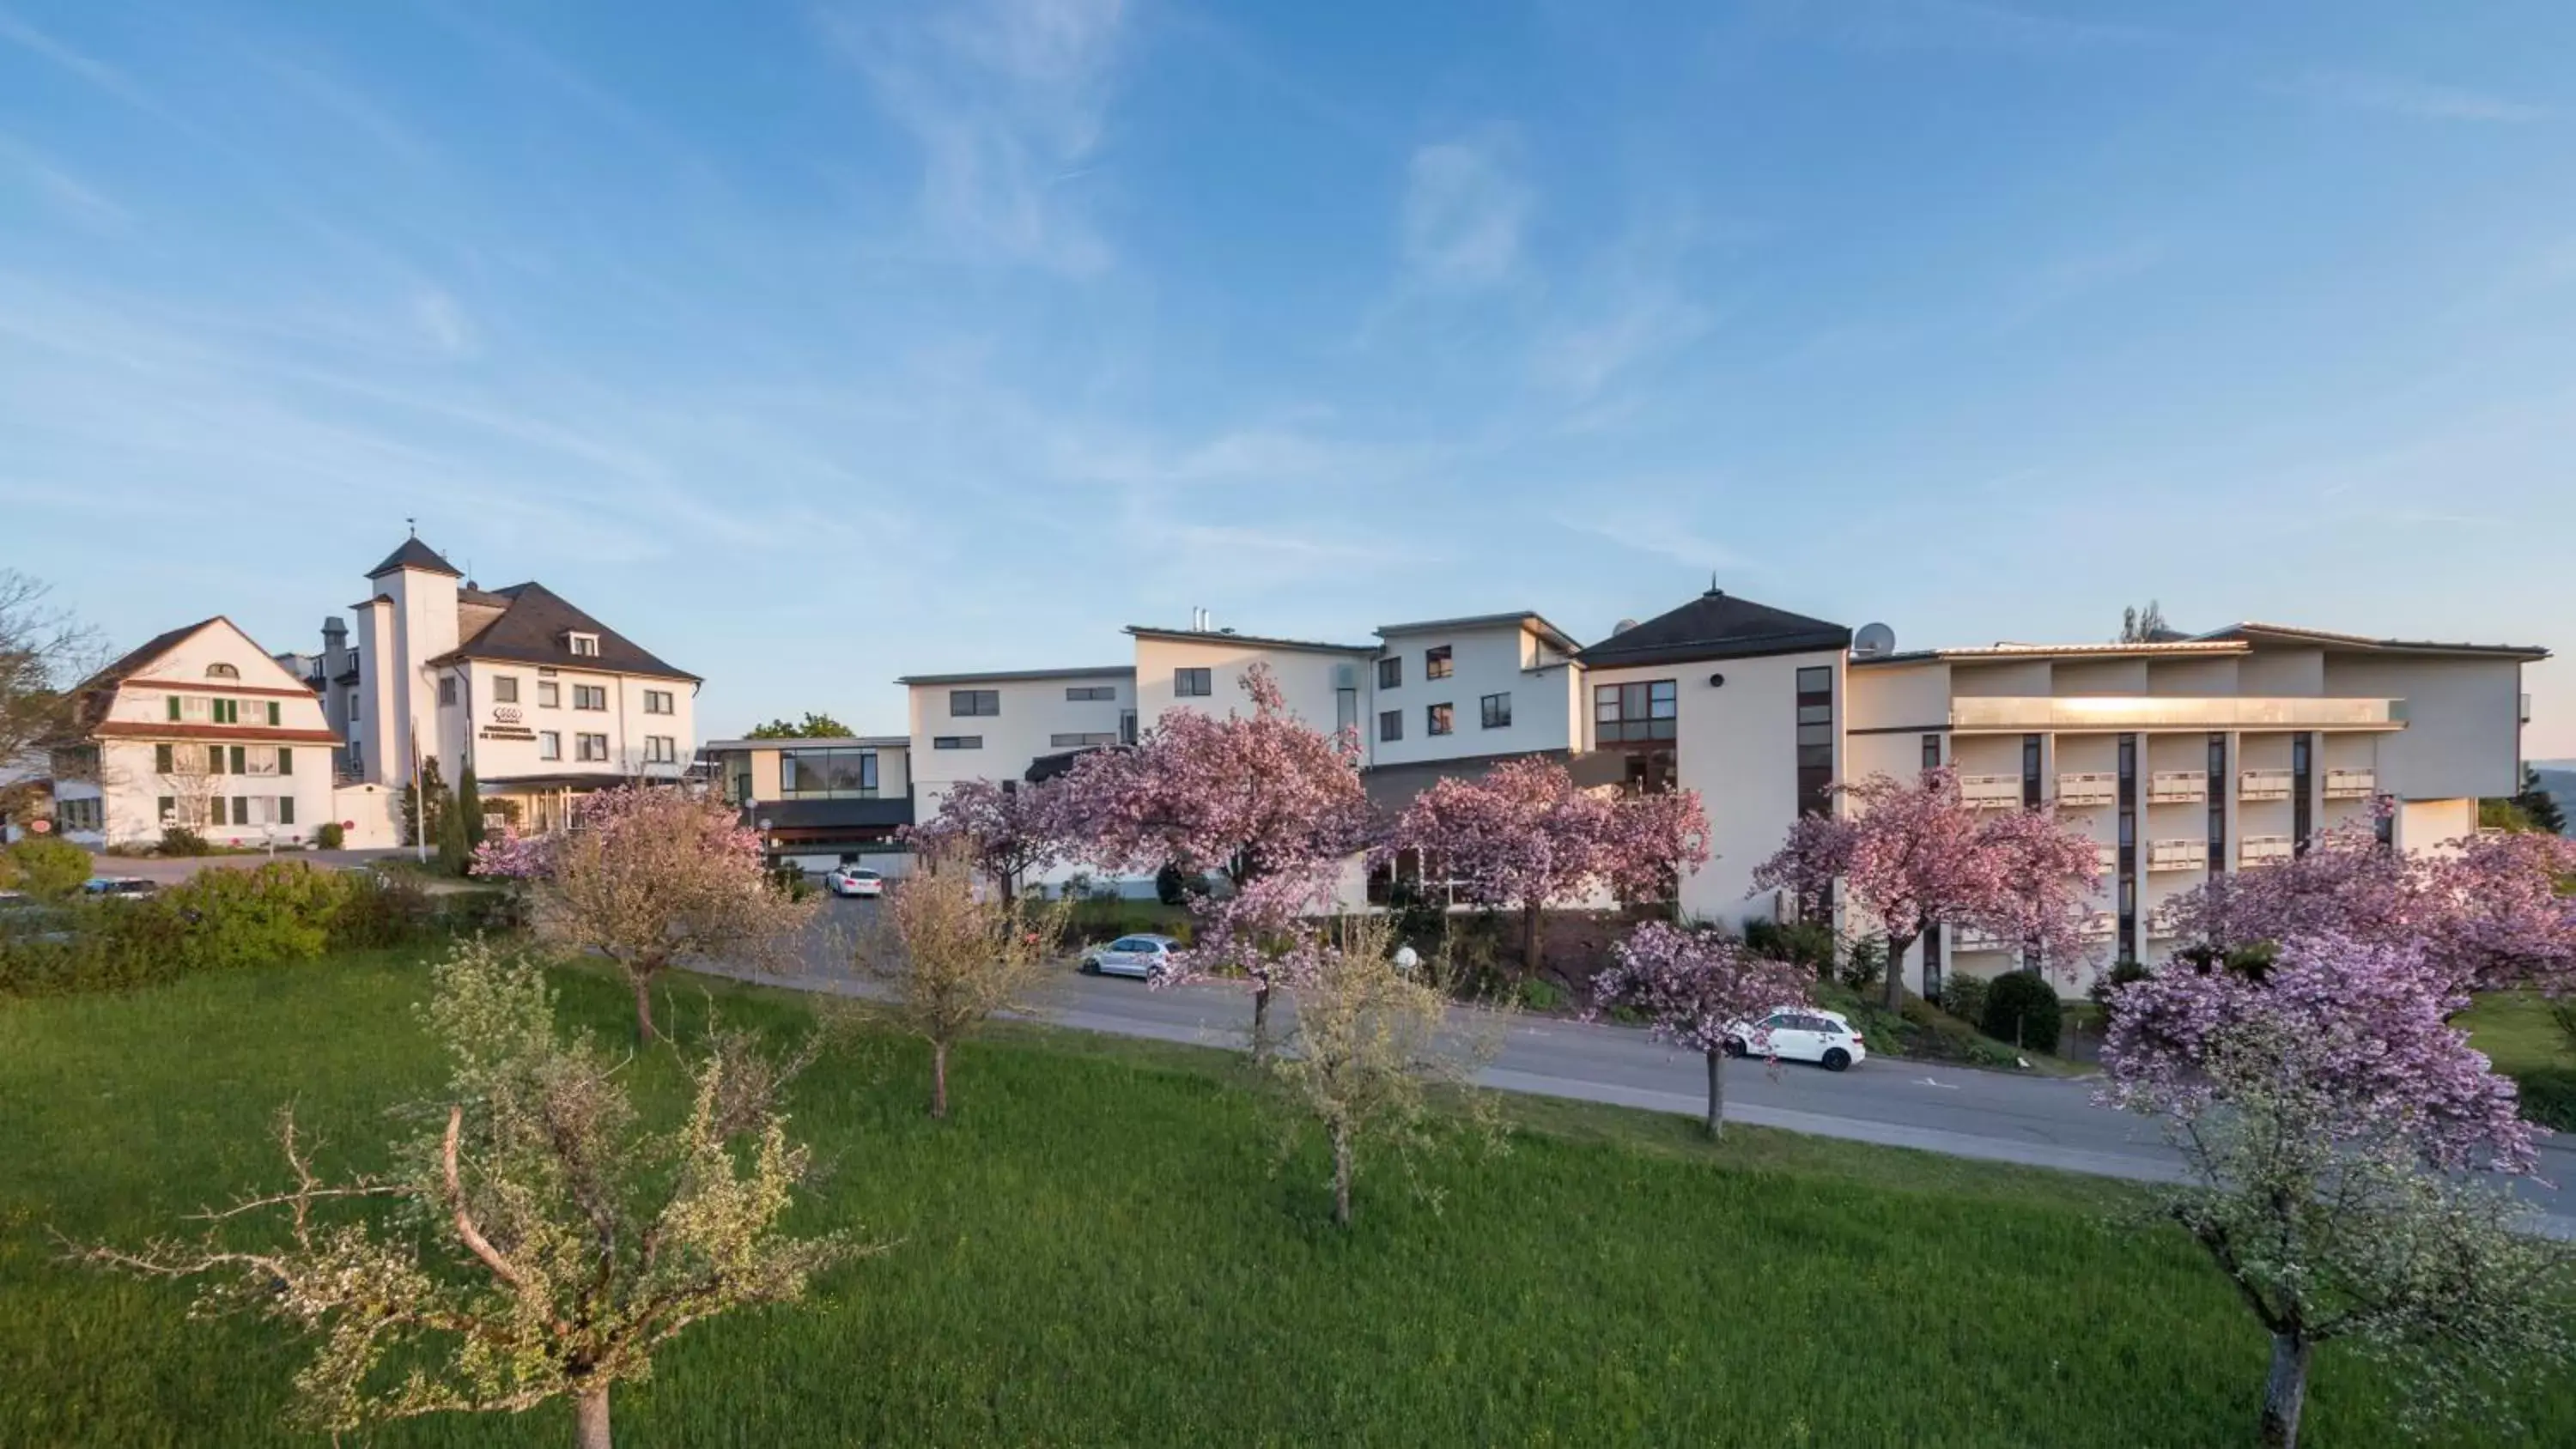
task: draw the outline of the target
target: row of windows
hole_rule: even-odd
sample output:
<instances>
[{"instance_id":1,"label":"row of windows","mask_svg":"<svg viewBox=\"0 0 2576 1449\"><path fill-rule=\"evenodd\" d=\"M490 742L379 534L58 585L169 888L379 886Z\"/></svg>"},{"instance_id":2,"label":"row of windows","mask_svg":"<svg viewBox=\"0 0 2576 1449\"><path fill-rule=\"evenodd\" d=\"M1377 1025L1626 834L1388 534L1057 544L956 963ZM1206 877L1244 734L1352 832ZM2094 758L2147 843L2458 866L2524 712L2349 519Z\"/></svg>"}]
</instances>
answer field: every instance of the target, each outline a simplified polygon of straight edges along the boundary
<instances>
[{"instance_id":1,"label":"row of windows","mask_svg":"<svg viewBox=\"0 0 2576 1449\"><path fill-rule=\"evenodd\" d=\"M979 735L933 737L933 748L941 750L959 750L982 749L984 739Z\"/></svg>"},{"instance_id":2,"label":"row of windows","mask_svg":"<svg viewBox=\"0 0 2576 1449\"><path fill-rule=\"evenodd\" d=\"M158 821L164 826L201 824L217 826L296 825L294 796L212 796L207 803L203 822L184 820L178 798L160 795L156 801Z\"/></svg>"},{"instance_id":3,"label":"row of windows","mask_svg":"<svg viewBox=\"0 0 2576 1449\"><path fill-rule=\"evenodd\" d=\"M1424 650L1423 678L1428 681L1450 678L1454 672L1453 646L1443 645ZM1403 658L1399 655L1387 655L1377 662L1377 680L1379 689L1391 689L1401 687L1403 680Z\"/></svg>"},{"instance_id":4,"label":"row of windows","mask_svg":"<svg viewBox=\"0 0 2576 1449\"><path fill-rule=\"evenodd\" d=\"M1512 721L1511 696L1506 692L1486 695L1480 698L1481 727L1487 729L1508 727ZM1430 736L1446 736L1454 733L1454 706L1446 701L1425 706L1426 734ZM1382 711L1378 718L1378 737L1381 742L1400 741L1403 737L1403 710Z\"/></svg>"},{"instance_id":5,"label":"row of windows","mask_svg":"<svg viewBox=\"0 0 2576 1449\"><path fill-rule=\"evenodd\" d=\"M1677 705L1677 680L1660 680L1595 686L1595 739L1601 743L1668 741L1676 737Z\"/></svg>"},{"instance_id":6,"label":"row of windows","mask_svg":"<svg viewBox=\"0 0 2576 1449\"><path fill-rule=\"evenodd\" d=\"M574 684L573 689L573 709L602 712L608 708L605 685ZM642 692L642 711L649 715L671 715L676 712L674 691L649 689ZM513 676L495 676L491 681L493 701L499 704L520 703L519 680ZM560 689L557 681L541 680L537 683L537 705L543 708L560 708ZM439 679L438 701L443 707L458 704L457 679L451 675ZM350 695L349 718L357 719L357 694ZM271 722L275 723L275 707L271 705Z\"/></svg>"},{"instance_id":7,"label":"row of windows","mask_svg":"<svg viewBox=\"0 0 2576 1449\"><path fill-rule=\"evenodd\" d=\"M605 762L609 759L608 736L604 733L575 733L575 760L583 762ZM646 741L647 762L670 762L676 760L676 739L664 736L647 736ZM561 732L540 730L537 734L538 759L557 762L563 758Z\"/></svg>"},{"instance_id":8,"label":"row of windows","mask_svg":"<svg viewBox=\"0 0 2576 1449\"><path fill-rule=\"evenodd\" d=\"M1063 732L1050 734L1050 748L1071 749L1110 746L1122 743L1121 734L1115 731L1103 732Z\"/></svg>"},{"instance_id":9,"label":"row of windows","mask_svg":"<svg viewBox=\"0 0 2576 1449\"><path fill-rule=\"evenodd\" d=\"M233 725L242 724L240 699L176 694L166 696L166 718L172 722L207 723ZM282 703L276 700L254 701L254 721L263 718L268 726L276 727L282 724Z\"/></svg>"},{"instance_id":10,"label":"row of windows","mask_svg":"<svg viewBox=\"0 0 2576 1449\"><path fill-rule=\"evenodd\" d=\"M874 796L879 789L879 757L875 750L845 749L803 749L780 752L780 787L783 797Z\"/></svg>"},{"instance_id":11,"label":"row of windows","mask_svg":"<svg viewBox=\"0 0 2576 1449\"><path fill-rule=\"evenodd\" d=\"M1118 697L1115 686L1072 686L1065 689L1065 697L1068 702L1113 702Z\"/></svg>"},{"instance_id":12,"label":"row of windows","mask_svg":"<svg viewBox=\"0 0 2576 1449\"><path fill-rule=\"evenodd\" d=\"M202 763L204 773L244 775L292 775L294 753L291 748L212 744L205 747ZM161 743L154 746L156 772L165 776L198 771L201 761L196 746Z\"/></svg>"}]
</instances>

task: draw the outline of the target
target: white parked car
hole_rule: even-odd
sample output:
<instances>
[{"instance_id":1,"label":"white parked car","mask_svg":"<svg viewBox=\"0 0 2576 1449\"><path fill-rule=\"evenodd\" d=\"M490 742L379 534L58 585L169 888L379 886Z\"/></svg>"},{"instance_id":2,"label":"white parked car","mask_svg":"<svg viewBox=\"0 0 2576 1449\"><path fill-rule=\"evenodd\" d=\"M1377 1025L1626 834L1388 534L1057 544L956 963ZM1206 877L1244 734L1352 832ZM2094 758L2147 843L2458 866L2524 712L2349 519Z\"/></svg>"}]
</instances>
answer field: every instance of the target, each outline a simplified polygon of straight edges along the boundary
<instances>
[{"instance_id":1,"label":"white parked car","mask_svg":"<svg viewBox=\"0 0 2576 1449\"><path fill-rule=\"evenodd\" d=\"M1728 1028L1727 1051L1730 1056L1769 1055L1784 1059L1815 1062L1836 1073L1867 1059L1862 1035L1842 1013L1807 1007L1782 1007L1755 1021L1736 1023Z\"/></svg>"},{"instance_id":2,"label":"white parked car","mask_svg":"<svg viewBox=\"0 0 2576 1449\"><path fill-rule=\"evenodd\" d=\"M834 897L877 898L883 895L886 882L881 874L873 870L845 865L834 869L825 875L825 887Z\"/></svg>"},{"instance_id":3,"label":"white parked car","mask_svg":"<svg viewBox=\"0 0 2576 1449\"><path fill-rule=\"evenodd\" d=\"M1080 966L1085 974L1099 975L1104 974L1150 978L1167 968L1178 943L1173 938L1155 934L1136 934L1122 937L1086 953Z\"/></svg>"}]
</instances>

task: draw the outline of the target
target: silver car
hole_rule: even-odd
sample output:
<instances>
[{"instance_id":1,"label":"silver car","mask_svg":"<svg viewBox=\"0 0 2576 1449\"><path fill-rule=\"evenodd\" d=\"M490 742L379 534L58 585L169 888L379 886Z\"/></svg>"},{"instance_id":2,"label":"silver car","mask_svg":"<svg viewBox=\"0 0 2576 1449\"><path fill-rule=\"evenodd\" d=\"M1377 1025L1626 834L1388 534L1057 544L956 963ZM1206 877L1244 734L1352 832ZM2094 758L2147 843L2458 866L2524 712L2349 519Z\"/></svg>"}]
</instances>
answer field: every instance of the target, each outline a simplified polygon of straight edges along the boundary
<instances>
[{"instance_id":1,"label":"silver car","mask_svg":"<svg viewBox=\"0 0 2576 1449\"><path fill-rule=\"evenodd\" d=\"M1150 978L1168 969L1171 957L1179 943L1171 937L1155 934L1135 934L1118 938L1085 954L1081 967L1085 974L1102 974Z\"/></svg>"}]
</instances>

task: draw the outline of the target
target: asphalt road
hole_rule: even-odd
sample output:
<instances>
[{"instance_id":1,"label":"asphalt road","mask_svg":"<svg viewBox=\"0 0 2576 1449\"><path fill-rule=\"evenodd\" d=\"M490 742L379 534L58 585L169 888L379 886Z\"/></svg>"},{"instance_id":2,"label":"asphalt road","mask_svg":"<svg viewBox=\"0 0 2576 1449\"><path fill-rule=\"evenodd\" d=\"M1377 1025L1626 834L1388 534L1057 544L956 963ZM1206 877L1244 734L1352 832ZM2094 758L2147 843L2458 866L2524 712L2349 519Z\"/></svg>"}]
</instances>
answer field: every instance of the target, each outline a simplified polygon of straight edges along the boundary
<instances>
[{"instance_id":1,"label":"asphalt road","mask_svg":"<svg viewBox=\"0 0 2576 1449\"><path fill-rule=\"evenodd\" d=\"M2177 1177L2180 1163L2150 1120L2093 1105L2091 1083L1913 1062L1881 1054L1841 1074L1802 1064L1742 1060L1725 1063L1725 1116L1730 1121L1975 1158L2144 1180ZM1662 1047L1636 1028L1521 1015L1513 1020L1483 1082L1495 1088L1701 1116L1705 1109L1705 1066L1701 1058ZM1250 1002L1245 990L1218 984L1153 987L1131 979L1085 977L1069 969L1043 1017L1058 1025L1119 1035L1236 1048L1248 1041ZM804 972L775 984L848 993L865 991L851 967L851 944L874 924L874 902L833 900L807 952ZM2547 1231L2576 1238L2576 1193L2533 1182L2526 1192L2548 1216ZM2551 1184L2576 1178L2576 1138L2543 1147L2542 1175Z\"/></svg>"}]
</instances>

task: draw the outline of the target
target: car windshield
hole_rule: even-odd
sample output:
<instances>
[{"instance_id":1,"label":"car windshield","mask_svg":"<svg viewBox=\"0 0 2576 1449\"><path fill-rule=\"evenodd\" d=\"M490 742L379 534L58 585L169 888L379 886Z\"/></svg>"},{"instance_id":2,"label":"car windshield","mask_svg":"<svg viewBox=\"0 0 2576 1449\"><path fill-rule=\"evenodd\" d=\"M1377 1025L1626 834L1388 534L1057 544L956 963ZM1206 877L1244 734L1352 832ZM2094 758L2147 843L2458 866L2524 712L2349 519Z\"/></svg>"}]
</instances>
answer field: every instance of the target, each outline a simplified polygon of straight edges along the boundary
<instances>
[{"instance_id":1,"label":"car windshield","mask_svg":"<svg viewBox=\"0 0 2576 1449\"><path fill-rule=\"evenodd\" d=\"M1153 946L1152 942L1139 938L1123 938L1112 943L1110 950L1125 952L1137 952L1150 951Z\"/></svg>"},{"instance_id":2,"label":"car windshield","mask_svg":"<svg viewBox=\"0 0 2576 1449\"><path fill-rule=\"evenodd\" d=\"M868 869L853 869L850 873L854 879L870 880L881 879L879 873Z\"/></svg>"}]
</instances>

